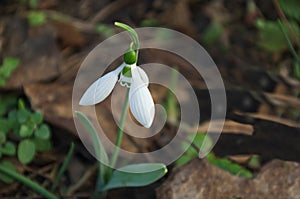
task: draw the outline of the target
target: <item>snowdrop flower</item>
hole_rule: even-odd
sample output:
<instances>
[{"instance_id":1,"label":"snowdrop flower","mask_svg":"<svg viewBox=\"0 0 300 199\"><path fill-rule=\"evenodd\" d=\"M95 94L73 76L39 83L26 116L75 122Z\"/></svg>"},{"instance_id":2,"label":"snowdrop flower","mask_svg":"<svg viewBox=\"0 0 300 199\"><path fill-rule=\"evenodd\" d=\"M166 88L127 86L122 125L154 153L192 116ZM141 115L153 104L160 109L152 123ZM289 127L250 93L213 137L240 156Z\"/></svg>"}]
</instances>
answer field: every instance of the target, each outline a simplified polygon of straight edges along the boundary
<instances>
[{"instance_id":1,"label":"snowdrop flower","mask_svg":"<svg viewBox=\"0 0 300 199\"><path fill-rule=\"evenodd\" d=\"M136 65L135 60L126 59L126 53L124 59L125 62L121 64L118 68L108 73L94 82L85 92L80 100L79 104L84 106L93 105L101 102L109 96L118 80L118 76L120 75L119 82L121 86L125 86L129 88L129 99L130 111L137 121L145 127L148 128L151 126L153 121L155 112L154 103L152 97L148 88L149 80L147 75L144 70L137 66Z\"/></svg>"}]
</instances>

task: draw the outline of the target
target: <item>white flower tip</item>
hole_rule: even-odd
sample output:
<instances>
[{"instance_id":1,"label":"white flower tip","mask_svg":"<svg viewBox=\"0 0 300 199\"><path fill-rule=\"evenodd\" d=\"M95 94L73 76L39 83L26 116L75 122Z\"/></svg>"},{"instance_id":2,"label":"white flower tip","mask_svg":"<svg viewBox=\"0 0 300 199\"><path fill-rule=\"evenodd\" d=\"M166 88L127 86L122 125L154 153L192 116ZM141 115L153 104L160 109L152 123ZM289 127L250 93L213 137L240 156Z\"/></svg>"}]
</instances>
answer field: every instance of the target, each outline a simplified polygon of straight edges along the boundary
<instances>
[{"instance_id":1,"label":"white flower tip","mask_svg":"<svg viewBox=\"0 0 300 199\"><path fill-rule=\"evenodd\" d=\"M145 86L141 86L143 87L140 87L135 90L131 88L130 87L129 99L130 105L130 109L134 117L140 124L146 128L150 128L152 124L154 119L155 109L153 100L151 95L147 87Z\"/></svg>"}]
</instances>

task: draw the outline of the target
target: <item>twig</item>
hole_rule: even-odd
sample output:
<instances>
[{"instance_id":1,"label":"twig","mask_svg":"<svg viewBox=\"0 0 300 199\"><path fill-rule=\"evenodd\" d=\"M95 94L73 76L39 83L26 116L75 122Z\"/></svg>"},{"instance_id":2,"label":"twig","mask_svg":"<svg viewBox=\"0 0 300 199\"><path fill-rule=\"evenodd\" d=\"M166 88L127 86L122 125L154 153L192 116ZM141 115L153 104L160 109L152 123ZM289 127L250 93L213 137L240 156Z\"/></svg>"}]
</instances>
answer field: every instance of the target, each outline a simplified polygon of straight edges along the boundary
<instances>
[{"instance_id":1,"label":"twig","mask_svg":"<svg viewBox=\"0 0 300 199\"><path fill-rule=\"evenodd\" d=\"M81 179L74 184L75 185L70 186L67 192L67 196L69 196L73 195L73 193L79 189L91 176L95 174L95 173L98 168L98 163L95 164L85 172Z\"/></svg>"}]
</instances>

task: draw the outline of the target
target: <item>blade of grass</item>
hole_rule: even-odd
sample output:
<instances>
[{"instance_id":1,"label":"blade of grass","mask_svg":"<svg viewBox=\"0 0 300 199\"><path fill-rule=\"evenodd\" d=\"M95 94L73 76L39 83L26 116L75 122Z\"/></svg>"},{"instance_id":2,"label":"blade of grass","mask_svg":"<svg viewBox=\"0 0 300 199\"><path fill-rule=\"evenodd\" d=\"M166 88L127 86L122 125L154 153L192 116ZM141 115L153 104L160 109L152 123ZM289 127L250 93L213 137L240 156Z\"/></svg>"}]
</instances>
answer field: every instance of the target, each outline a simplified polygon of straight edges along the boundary
<instances>
[{"instance_id":1,"label":"blade of grass","mask_svg":"<svg viewBox=\"0 0 300 199\"><path fill-rule=\"evenodd\" d=\"M57 186L59 181L61 178L63 174L66 170L69 164L74 152L74 143L72 142L68 151L67 155L60 168L57 175L56 175L55 179L51 188L51 191L55 191L54 190Z\"/></svg>"},{"instance_id":2,"label":"blade of grass","mask_svg":"<svg viewBox=\"0 0 300 199\"><path fill-rule=\"evenodd\" d=\"M290 50L295 59L298 63L300 63L300 59L297 53L296 52L295 48L293 46L291 41L288 36L286 31L285 30L284 26L281 20L278 20L279 26L280 24L281 31L282 31L284 35Z\"/></svg>"},{"instance_id":3,"label":"blade of grass","mask_svg":"<svg viewBox=\"0 0 300 199\"><path fill-rule=\"evenodd\" d=\"M42 196L48 199L58 199L58 197L44 188L45 187L40 186L39 184L24 176L1 165L0 166L0 172L4 173L4 174L9 176L13 178L27 186L34 190Z\"/></svg>"}]
</instances>

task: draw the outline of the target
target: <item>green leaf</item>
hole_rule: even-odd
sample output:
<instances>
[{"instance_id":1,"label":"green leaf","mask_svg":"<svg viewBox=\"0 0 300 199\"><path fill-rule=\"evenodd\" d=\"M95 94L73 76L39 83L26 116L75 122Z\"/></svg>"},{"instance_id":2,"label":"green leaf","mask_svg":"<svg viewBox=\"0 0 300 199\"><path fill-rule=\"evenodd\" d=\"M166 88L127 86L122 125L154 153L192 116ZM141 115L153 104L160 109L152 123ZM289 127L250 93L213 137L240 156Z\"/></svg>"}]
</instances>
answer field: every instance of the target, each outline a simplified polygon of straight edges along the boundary
<instances>
[{"instance_id":1,"label":"green leaf","mask_svg":"<svg viewBox=\"0 0 300 199\"><path fill-rule=\"evenodd\" d=\"M281 29L278 23L273 21L266 21L259 19L256 22L256 27L258 28L259 32L259 36L258 45L267 50L272 52L276 52L284 50L288 48L288 45L286 41L285 36L281 30ZM300 35L300 29L298 25L296 23L290 22L290 25L294 31L298 38ZM289 38L294 38L294 37L290 30L285 25L284 27L285 31L286 31ZM296 40L292 40L293 43Z\"/></svg>"},{"instance_id":2,"label":"green leaf","mask_svg":"<svg viewBox=\"0 0 300 199\"><path fill-rule=\"evenodd\" d=\"M35 124L41 124L43 120L43 116L41 112L35 112L31 114L30 117L30 121L34 123Z\"/></svg>"},{"instance_id":3,"label":"green leaf","mask_svg":"<svg viewBox=\"0 0 300 199\"><path fill-rule=\"evenodd\" d=\"M51 134L49 127L47 126L49 125L43 124L35 131L35 137L40 139L44 139L45 140L50 138L50 134Z\"/></svg>"},{"instance_id":4,"label":"green leaf","mask_svg":"<svg viewBox=\"0 0 300 199\"><path fill-rule=\"evenodd\" d=\"M212 144L212 142L210 138L205 135L208 135L204 133L197 133L196 136L194 135L187 136L188 140L193 141L193 145L189 145L191 144L187 142L183 142L182 144L182 148L184 149L188 148L187 149L183 155L176 161L176 166L182 166L190 161L195 158L198 157L199 151L196 150L194 146L197 146L199 150L202 146L202 150L206 151L205 150L210 148ZM207 139L204 143L204 141L206 137L207 137Z\"/></svg>"},{"instance_id":5,"label":"green leaf","mask_svg":"<svg viewBox=\"0 0 300 199\"><path fill-rule=\"evenodd\" d=\"M103 191L115 188L126 187L136 187L145 186L150 184L158 180L164 176L167 172L167 168L164 164L156 163L145 163L143 164L136 164L128 165L113 171L110 181L103 187L102 191Z\"/></svg>"},{"instance_id":6,"label":"green leaf","mask_svg":"<svg viewBox=\"0 0 300 199\"><path fill-rule=\"evenodd\" d=\"M25 103L23 99L19 99L18 102L18 108L21 109L25 109L26 108Z\"/></svg>"},{"instance_id":7,"label":"green leaf","mask_svg":"<svg viewBox=\"0 0 300 199\"><path fill-rule=\"evenodd\" d=\"M21 109L17 111L17 119L20 124L22 124L26 122L29 118L31 113L30 112L29 110L25 109Z\"/></svg>"},{"instance_id":8,"label":"green leaf","mask_svg":"<svg viewBox=\"0 0 300 199\"><path fill-rule=\"evenodd\" d=\"M261 166L260 157L257 155L253 155L248 163L248 167L249 167L253 169L259 169Z\"/></svg>"},{"instance_id":9,"label":"green leaf","mask_svg":"<svg viewBox=\"0 0 300 199\"><path fill-rule=\"evenodd\" d=\"M35 154L35 145L31 140L27 139L21 141L18 146L18 158L21 163L26 164L30 163L33 159Z\"/></svg>"},{"instance_id":10,"label":"green leaf","mask_svg":"<svg viewBox=\"0 0 300 199\"><path fill-rule=\"evenodd\" d=\"M6 177L12 178L20 182L38 193L45 198L50 199L58 199L58 197L53 194L39 184L24 176L16 172L11 163L10 165L4 164L4 165L0 163L0 180L3 179L3 176Z\"/></svg>"},{"instance_id":11,"label":"green leaf","mask_svg":"<svg viewBox=\"0 0 300 199\"><path fill-rule=\"evenodd\" d=\"M175 95L174 96L174 92L176 92L176 90L178 82L178 71L174 69L171 73L171 80L169 84L170 84L170 89L167 94L166 104L166 108L167 114L168 115L167 119L170 124L177 125L178 123L179 108L177 105L177 99Z\"/></svg>"},{"instance_id":12,"label":"green leaf","mask_svg":"<svg viewBox=\"0 0 300 199\"><path fill-rule=\"evenodd\" d=\"M4 58L2 66L0 68L0 73L5 79L10 77L11 73L17 68L20 63L20 60L17 58L11 57L7 57L5 58Z\"/></svg>"},{"instance_id":13,"label":"green leaf","mask_svg":"<svg viewBox=\"0 0 300 199\"><path fill-rule=\"evenodd\" d=\"M222 35L224 31L222 25L219 23L213 22L204 30L203 34L202 39L206 46L211 46L220 40L221 36Z\"/></svg>"},{"instance_id":14,"label":"green leaf","mask_svg":"<svg viewBox=\"0 0 300 199\"><path fill-rule=\"evenodd\" d=\"M46 15L42 12L35 11L31 11L28 15L27 17L30 25L35 26L41 25L45 23L46 19Z\"/></svg>"},{"instance_id":15,"label":"green leaf","mask_svg":"<svg viewBox=\"0 0 300 199\"><path fill-rule=\"evenodd\" d=\"M51 141L47 139L45 140L46 139L32 138L34 139L30 139L34 142L36 151L39 152L45 152L51 150L52 146L52 145Z\"/></svg>"},{"instance_id":16,"label":"green leaf","mask_svg":"<svg viewBox=\"0 0 300 199\"><path fill-rule=\"evenodd\" d=\"M13 156L16 154L16 148L14 144L12 142L8 141L7 141L1 149L1 151L4 155Z\"/></svg>"},{"instance_id":17,"label":"green leaf","mask_svg":"<svg viewBox=\"0 0 300 199\"><path fill-rule=\"evenodd\" d=\"M10 184L14 182L14 179L2 172L0 172L0 180L7 184ZM15 172L16 171L14 166L11 162L7 161L1 161L0 163L0 167L1 166L7 169Z\"/></svg>"},{"instance_id":18,"label":"green leaf","mask_svg":"<svg viewBox=\"0 0 300 199\"><path fill-rule=\"evenodd\" d=\"M108 157L104 147L103 146L97 132L96 131L93 125L87 117L82 113L78 111L75 111L76 114L83 124L88 133L90 133L90 134L92 138L93 147L95 151L96 156L99 162L99 166L100 174L99 174L102 179L101 182L104 182L104 176L106 175L107 169L106 165L110 164L109 163Z\"/></svg>"},{"instance_id":19,"label":"green leaf","mask_svg":"<svg viewBox=\"0 0 300 199\"><path fill-rule=\"evenodd\" d=\"M186 164L192 160L193 159L197 157L197 154L193 156L192 156L188 154L183 154L185 155L179 156L181 157L177 159L176 162L176 166L179 167L180 167Z\"/></svg>"},{"instance_id":20,"label":"green leaf","mask_svg":"<svg viewBox=\"0 0 300 199\"><path fill-rule=\"evenodd\" d=\"M244 168L238 164L233 162L226 158L216 158L214 154L210 153L206 156L206 157L209 162L214 165L234 175L235 175L247 178L251 178L253 177L252 173L248 170Z\"/></svg>"},{"instance_id":21,"label":"green leaf","mask_svg":"<svg viewBox=\"0 0 300 199\"><path fill-rule=\"evenodd\" d=\"M0 131L4 133L8 133L11 128L10 127L8 119L2 118L0 118Z\"/></svg>"},{"instance_id":22,"label":"green leaf","mask_svg":"<svg viewBox=\"0 0 300 199\"><path fill-rule=\"evenodd\" d=\"M18 135L23 138L28 137L30 137L33 133L33 128L30 127L30 126L23 124L22 124L20 128L19 133Z\"/></svg>"},{"instance_id":23,"label":"green leaf","mask_svg":"<svg viewBox=\"0 0 300 199\"><path fill-rule=\"evenodd\" d=\"M282 9L285 13L287 15L290 17L295 19L299 21L297 22L300 22L300 11L299 13L300 5L300 1L298 0L278 0L278 2L280 5Z\"/></svg>"}]
</instances>

